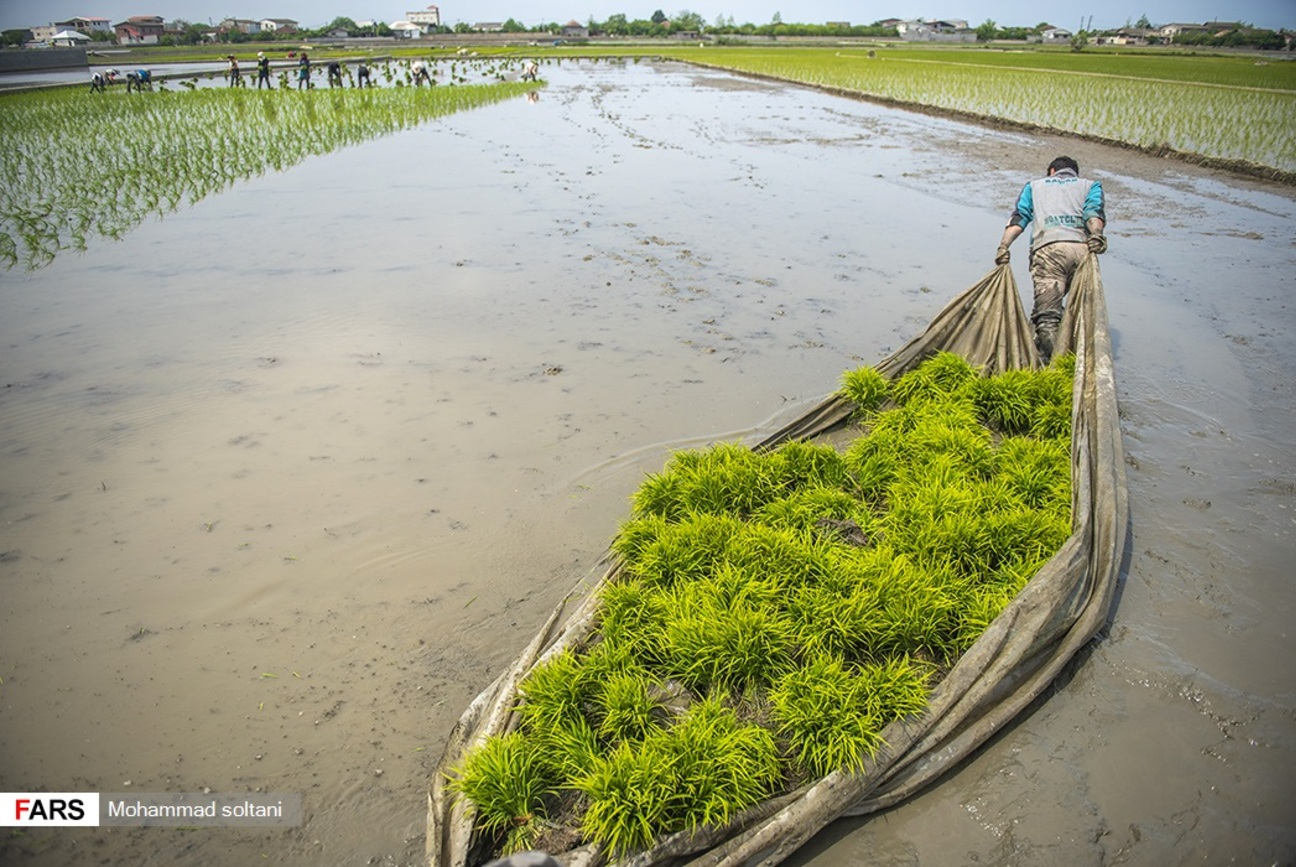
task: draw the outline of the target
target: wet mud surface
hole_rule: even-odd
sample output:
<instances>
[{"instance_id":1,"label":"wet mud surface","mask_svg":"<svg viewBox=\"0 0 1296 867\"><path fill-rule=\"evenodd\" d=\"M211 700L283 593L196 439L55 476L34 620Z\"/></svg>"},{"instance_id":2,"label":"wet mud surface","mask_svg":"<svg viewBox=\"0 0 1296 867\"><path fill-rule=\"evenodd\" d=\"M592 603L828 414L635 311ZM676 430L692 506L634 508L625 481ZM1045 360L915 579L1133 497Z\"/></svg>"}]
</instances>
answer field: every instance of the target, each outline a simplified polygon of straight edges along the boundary
<instances>
[{"instance_id":1,"label":"wet mud surface","mask_svg":"<svg viewBox=\"0 0 1296 867\"><path fill-rule=\"evenodd\" d=\"M835 387L841 372L896 350L954 294L985 274L1019 186L1064 151L1108 189L1111 251L1101 259L1114 338L1132 517L1125 573L1109 629L1030 712L928 793L876 817L838 821L793 858L798 865L1280 863L1296 852L1292 743L1296 741L1292 561L1296 513L1296 323L1290 295L1296 257L1296 192L1074 139L998 131L678 65L546 64L542 95L457 116L259 178L38 272L0 274L0 789L8 791L298 791L307 817L295 830L76 829L0 837L2 864L417 864L422 854L426 779L460 710L520 650L559 599L596 566L644 472L659 470L670 449L757 436ZM1013 265L1028 292L1023 243Z\"/></svg>"}]
</instances>

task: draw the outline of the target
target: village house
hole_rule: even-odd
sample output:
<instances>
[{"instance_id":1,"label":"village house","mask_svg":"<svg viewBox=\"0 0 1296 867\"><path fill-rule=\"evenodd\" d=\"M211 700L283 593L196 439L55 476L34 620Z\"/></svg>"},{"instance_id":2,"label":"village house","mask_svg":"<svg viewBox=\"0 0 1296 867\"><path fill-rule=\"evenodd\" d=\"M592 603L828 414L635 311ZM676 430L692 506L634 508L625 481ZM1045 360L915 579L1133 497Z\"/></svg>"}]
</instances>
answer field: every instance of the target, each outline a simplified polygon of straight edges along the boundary
<instances>
[{"instance_id":1,"label":"village house","mask_svg":"<svg viewBox=\"0 0 1296 867\"><path fill-rule=\"evenodd\" d=\"M902 21L895 25L900 37L907 41L942 42L974 42L976 38L975 31L969 29L967 21L958 19L948 20Z\"/></svg>"},{"instance_id":2,"label":"village house","mask_svg":"<svg viewBox=\"0 0 1296 867\"><path fill-rule=\"evenodd\" d=\"M259 21L260 28L261 32L268 33L278 33L276 32L290 33L295 32L298 28L298 22L292 19L276 18L266 18Z\"/></svg>"},{"instance_id":3,"label":"village house","mask_svg":"<svg viewBox=\"0 0 1296 867\"><path fill-rule=\"evenodd\" d=\"M112 32L113 28L109 19L94 17L74 17L64 21L54 22L52 26L56 31L73 30L88 36L97 31Z\"/></svg>"},{"instance_id":4,"label":"village house","mask_svg":"<svg viewBox=\"0 0 1296 867\"><path fill-rule=\"evenodd\" d=\"M574 20L570 20L561 28L561 37L569 39L588 39L590 34L588 27Z\"/></svg>"},{"instance_id":5,"label":"village house","mask_svg":"<svg viewBox=\"0 0 1296 867\"><path fill-rule=\"evenodd\" d=\"M132 16L123 22L113 25L117 43L124 45L141 45L158 44L165 31L164 20L159 16Z\"/></svg>"},{"instance_id":6,"label":"village house","mask_svg":"<svg viewBox=\"0 0 1296 867\"><path fill-rule=\"evenodd\" d=\"M218 31L229 32L240 32L246 34L256 34L261 32L261 22L256 20L245 19L225 18L218 26Z\"/></svg>"},{"instance_id":7,"label":"village house","mask_svg":"<svg viewBox=\"0 0 1296 867\"><path fill-rule=\"evenodd\" d=\"M405 20L400 20L388 25L394 37L400 39L415 39L420 38L423 34L423 30L421 25Z\"/></svg>"}]
</instances>

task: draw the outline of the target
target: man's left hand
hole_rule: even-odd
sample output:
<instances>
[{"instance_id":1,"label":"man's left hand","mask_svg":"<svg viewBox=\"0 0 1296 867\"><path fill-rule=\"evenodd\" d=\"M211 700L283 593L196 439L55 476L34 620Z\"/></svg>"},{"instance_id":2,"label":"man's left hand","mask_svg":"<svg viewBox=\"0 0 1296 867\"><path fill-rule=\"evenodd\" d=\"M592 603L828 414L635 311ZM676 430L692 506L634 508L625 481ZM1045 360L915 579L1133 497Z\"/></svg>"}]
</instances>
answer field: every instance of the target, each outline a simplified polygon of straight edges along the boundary
<instances>
[{"instance_id":1,"label":"man's left hand","mask_svg":"<svg viewBox=\"0 0 1296 867\"><path fill-rule=\"evenodd\" d=\"M1086 242L1089 251L1095 254L1102 254L1106 252L1108 248L1108 244L1105 235L1098 234L1089 236Z\"/></svg>"}]
</instances>

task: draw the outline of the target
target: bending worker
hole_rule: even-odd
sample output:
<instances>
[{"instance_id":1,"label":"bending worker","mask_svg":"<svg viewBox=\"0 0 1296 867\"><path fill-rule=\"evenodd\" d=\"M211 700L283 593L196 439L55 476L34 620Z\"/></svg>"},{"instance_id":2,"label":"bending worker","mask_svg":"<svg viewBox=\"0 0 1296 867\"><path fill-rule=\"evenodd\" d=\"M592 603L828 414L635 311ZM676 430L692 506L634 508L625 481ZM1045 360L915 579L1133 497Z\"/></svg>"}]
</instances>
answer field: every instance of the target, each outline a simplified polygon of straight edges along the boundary
<instances>
[{"instance_id":1,"label":"bending worker","mask_svg":"<svg viewBox=\"0 0 1296 867\"><path fill-rule=\"evenodd\" d=\"M1035 329L1035 344L1046 364L1052 356L1065 298L1075 271L1088 253L1100 254L1106 251L1104 194L1100 182L1079 177L1078 163L1070 157L1059 156L1048 165L1046 177L1028 182L1022 190L996 252L995 263L1003 266L1010 261L1009 247L1024 231L1027 224L1034 223L1030 246L1030 271L1035 292L1031 321Z\"/></svg>"}]
</instances>

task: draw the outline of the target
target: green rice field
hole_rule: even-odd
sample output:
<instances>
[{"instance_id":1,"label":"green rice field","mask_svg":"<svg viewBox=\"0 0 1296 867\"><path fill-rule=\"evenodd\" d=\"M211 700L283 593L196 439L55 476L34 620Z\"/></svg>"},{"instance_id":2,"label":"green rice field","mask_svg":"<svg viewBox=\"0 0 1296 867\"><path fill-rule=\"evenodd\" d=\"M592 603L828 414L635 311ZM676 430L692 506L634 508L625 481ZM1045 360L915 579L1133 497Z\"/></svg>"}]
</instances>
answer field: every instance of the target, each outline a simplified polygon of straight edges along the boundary
<instances>
[{"instance_id":1,"label":"green rice field","mask_svg":"<svg viewBox=\"0 0 1296 867\"><path fill-rule=\"evenodd\" d=\"M211 88L165 90L129 97L122 93L102 95L70 88L13 94L0 98L0 178L0 267L45 267L61 249L83 250L90 236L117 238L150 215L160 215L229 187L241 179L288 168L308 157L415 126L433 118L514 97L538 85L515 82L451 87L380 87L369 89L289 91Z\"/></svg>"},{"instance_id":2,"label":"green rice field","mask_svg":"<svg viewBox=\"0 0 1296 867\"><path fill-rule=\"evenodd\" d=\"M1171 151L1221 162L1296 172L1296 63L1242 58L957 50L821 48L786 50L719 48L673 52L678 57L734 70L858 94L864 96L1062 131L1152 150Z\"/></svg>"}]
</instances>

